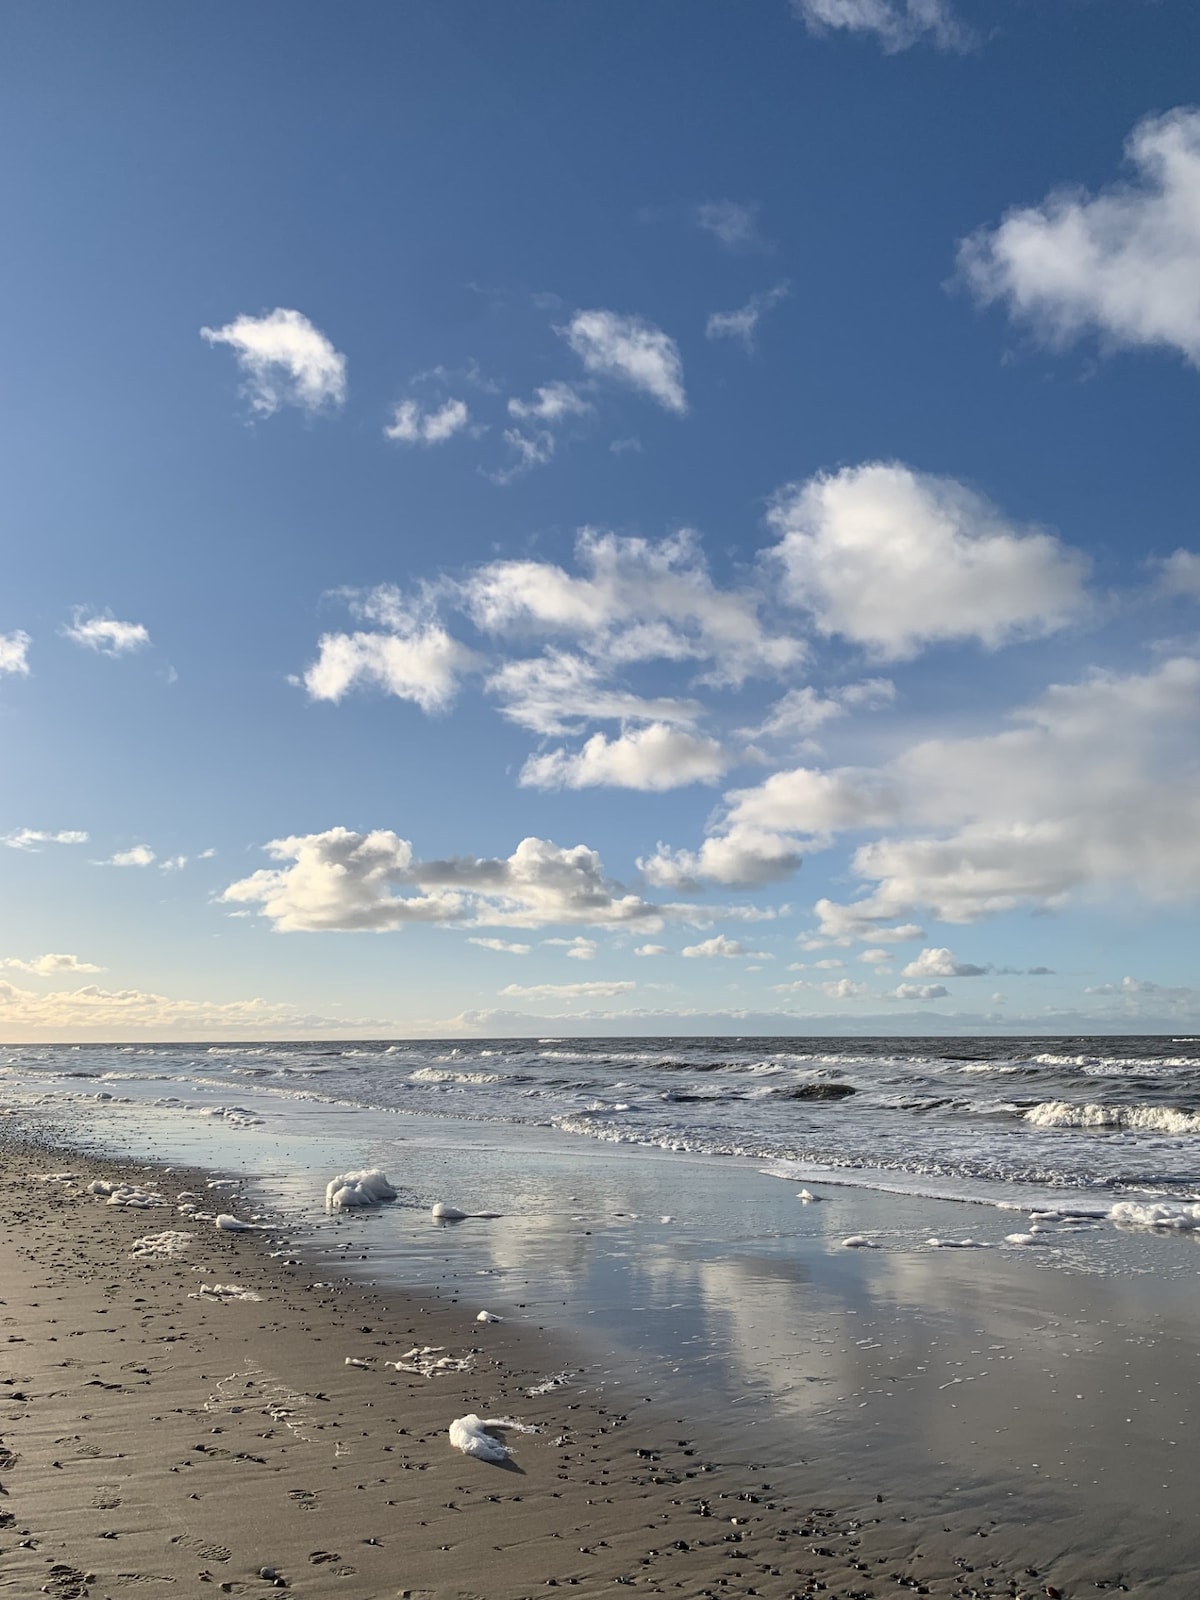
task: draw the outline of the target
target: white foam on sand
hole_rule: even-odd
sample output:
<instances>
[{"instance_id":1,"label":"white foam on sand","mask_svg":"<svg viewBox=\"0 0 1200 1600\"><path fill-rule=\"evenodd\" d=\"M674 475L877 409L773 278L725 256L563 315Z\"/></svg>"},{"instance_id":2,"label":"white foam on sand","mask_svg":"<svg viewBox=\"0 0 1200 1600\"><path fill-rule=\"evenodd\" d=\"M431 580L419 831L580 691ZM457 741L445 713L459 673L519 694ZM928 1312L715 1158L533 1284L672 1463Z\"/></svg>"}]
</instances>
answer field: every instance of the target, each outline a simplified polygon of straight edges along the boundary
<instances>
[{"instance_id":1,"label":"white foam on sand","mask_svg":"<svg viewBox=\"0 0 1200 1600\"><path fill-rule=\"evenodd\" d=\"M1200 1230L1200 1203L1157 1202L1147 1203L1127 1201L1114 1204L1108 1213L1108 1219L1118 1225L1143 1229L1185 1231Z\"/></svg>"},{"instance_id":2,"label":"white foam on sand","mask_svg":"<svg viewBox=\"0 0 1200 1600\"><path fill-rule=\"evenodd\" d=\"M863 1235L853 1235L842 1240L842 1248L866 1248L873 1249L878 1247L875 1241Z\"/></svg>"},{"instance_id":3,"label":"white foam on sand","mask_svg":"<svg viewBox=\"0 0 1200 1600\"><path fill-rule=\"evenodd\" d=\"M131 1253L131 1259L154 1260L176 1260L185 1252L196 1237L193 1233L168 1230L155 1235L145 1236L135 1241Z\"/></svg>"},{"instance_id":4,"label":"white foam on sand","mask_svg":"<svg viewBox=\"0 0 1200 1600\"><path fill-rule=\"evenodd\" d=\"M525 1433L534 1433L535 1429L510 1418L484 1419L473 1413L457 1419L451 1423L448 1432L451 1445L466 1454L494 1464L502 1464L512 1459L507 1445L486 1430L500 1428L514 1430Z\"/></svg>"},{"instance_id":5,"label":"white foam on sand","mask_svg":"<svg viewBox=\"0 0 1200 1600\"><path fill-rule=\"evenodd\" d=\"M481 1310L475 1318L476 1322L493 1324L503 1321L501 1317L486 1310Z\"/></svg>"},{"instance_id":6,"label":"white foam on sand","mask_svg":"<svg viewBox=\"0 0 1200 1600\"><path fill-rule=\"evenodd\" d=\"M991 1248L987 1243L970 1239L955 1240L932 1237L927 1240L927 1245L932 1248L945 1249L976 1249Z\"/></svg>"},{"instance_id":7,"label":"white foam on sand","mask_svg":"<svg viewBox=\"0 0 1200 1600\"><path fill-rule=\"evenodd\" d=\"M373 1168L337 1175L328 1183L326 1191L326 1209L331 1210L370 1207L375 1207L386 1201L395 1201L399 1193L380 1169Z\"/></svg>"},{"instance_id":8,"label":"white foam on sand","mask_svg":"<svg viewBox=\"0 0 1200 1600\"><path fill-rule=\"evenodd\" d=\"M425 1378L435 1377L447 1373L464 1373L470 1371L474 1364L475 1357L472 1353L460 1358L446 1354L443 1347L414 1347L397 1360L384 1362L385 1367Z\"/></svg>"},{"instance_id":9,"label":"white foam on sand","mask_svg":"<svg viewBox=\"0 0 1200 1600\"><path fill-rule=\"evenodd\" d=\"M214 1220L214 1224L220 1231L229 1232L268 1231L259 1225L245 1222L230 1214L219 1214Z\"/></svg>"},{"instance_id":10,"label":"white foam on sand","mask_svg":"<svg viewBox=\"0 0 1200 1600\"><path fill-rule=\"evenodd\" d=\"M108 1205L142 1209L167 1206L167 1202L161 1195L132 1184L123 1184L101 1180L94 1180L89 1186L88 1192L95 1196L105 1198Z\"/></svg>"},{"instance_id":11,"label":"white foam on sand","mask_svg":"<svg viewBox=\"0 0 1200 1600\"><path fill-rule=\"evenodd\" d=\"M431 1210L431 1215L434 1220L441 1222L455 1222L470 1219L494 1219L499 1217L501 1213L491 1212L479 1212L473 1213L464 1211L453 1205L445 1202L436 1202Z\"/></svg>"},{"instance_id":12,"label":"white foam on sand","mask_svg":"<svg viewBox=\"0 0 1200 1600\"><path fill-rule=\"evenodd\" d=\"M201 1284L199 1291L189 1292L188 1298L206 1299L227 1303L232 1301L255 1302L261 1301L262 1296L255 1291L233 1284Z\"/></svg>"},{"instance_id":13,"label":"white foam on sand","mask_svg":"<svg viewBox=\"0 0 1200 1600\"><path fill-rule=\"evenodd\" d=\"M1005 1236L1004 1243L1016 1247L1026 1247L1043 1245L1049 1242L1047 1234L1043 1231L1032 1231L1023 1233L1015 1233Z\"/></svg>"}]
</instances>

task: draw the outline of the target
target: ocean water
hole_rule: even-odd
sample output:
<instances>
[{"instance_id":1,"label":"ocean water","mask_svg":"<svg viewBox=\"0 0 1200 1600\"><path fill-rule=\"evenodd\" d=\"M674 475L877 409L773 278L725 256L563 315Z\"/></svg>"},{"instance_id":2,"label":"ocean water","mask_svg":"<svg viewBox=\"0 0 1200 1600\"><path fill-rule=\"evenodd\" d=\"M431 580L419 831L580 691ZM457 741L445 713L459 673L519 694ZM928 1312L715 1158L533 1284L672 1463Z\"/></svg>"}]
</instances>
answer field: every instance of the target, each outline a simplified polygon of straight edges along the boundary
<instances>
[{"instance_id":1,"label":"ocean water","mask_svg":"<svg viewBox=\"0 0 1200 1600\"><path fill-rule=\"evenodd\" d=\"M640 1038L5 1047L0 1053L0 1091L11 1099L127 1100L220 1116L232 1127L270 1121L275 1111L320 1119L322 1106L356 1109L364 1121L416 1117L552 1128L571 1138L754 1161L787 1176L809 1173L859 1186L1015 1205L1045 1203L1045 1190L1092 1192L1098 1201L1129 1199L1180 1206L1180 1220L1200 1193L1200 1038L1147 1037L1014 1039Z\"/></svg>"}]
</instances>

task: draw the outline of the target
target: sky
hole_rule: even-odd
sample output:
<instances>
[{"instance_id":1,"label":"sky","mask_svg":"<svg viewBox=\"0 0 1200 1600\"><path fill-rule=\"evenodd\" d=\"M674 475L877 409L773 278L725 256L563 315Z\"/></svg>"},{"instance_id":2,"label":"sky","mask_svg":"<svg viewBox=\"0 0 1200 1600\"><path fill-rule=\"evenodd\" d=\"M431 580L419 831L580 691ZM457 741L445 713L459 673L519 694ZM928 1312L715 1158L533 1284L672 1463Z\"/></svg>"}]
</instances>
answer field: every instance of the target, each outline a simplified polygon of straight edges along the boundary
<instances>
[{"instance_id":1,"label":"sky","mask_svg":"<svg viewBox=\"0 0 1200 1600\"><path fill-rule=\"evenodd\" d=\"M1200 11L1191 0L427 0L358 4L16 0L0 15L2 576L0 584L0 1040L650 1034L1200 1032L1200 527Z\"/></svg>"}]
</instances>

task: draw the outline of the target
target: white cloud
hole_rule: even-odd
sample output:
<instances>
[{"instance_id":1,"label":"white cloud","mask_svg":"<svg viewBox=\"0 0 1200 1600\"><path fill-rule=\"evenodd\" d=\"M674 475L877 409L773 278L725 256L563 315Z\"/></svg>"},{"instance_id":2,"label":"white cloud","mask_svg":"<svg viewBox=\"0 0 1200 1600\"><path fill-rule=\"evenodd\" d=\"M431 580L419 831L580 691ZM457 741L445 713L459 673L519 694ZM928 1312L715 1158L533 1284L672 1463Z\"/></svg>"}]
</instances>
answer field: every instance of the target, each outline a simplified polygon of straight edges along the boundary
<instances>
[{"instance_id":1,"label":"white cloud","mask_svg":"<svg viewBox=\"0 0 1200 1600\"><path fill-rule=\"evenodd\" d=\"M886 997L906 1001L928 1001L946 997L950 992L941 984L926 985L902 984Z\"/></svg>"},{"instance_id":2,"label":"white cloud","mask_svg":"<svg viewBox=\"0 0 1200 1600\"><path fill-rule=\"evenodd\" d=\"M865 963L876 965L890 961L892 957L892 953L885 949L879 948L869 948L860 952L858 959Z\"/></svg>"},{"instance_id":3,"label":"white cloud","mask_svg":"<svg viewBox=\"0 0 1200 1600\"><path fill-rule=\"evenodd\" d=\"M79 960L74 954L58 953L48 953L30 960L10 958L0 961L0 967L38 976L53 976L64 972L79 973L96 973L105 969L97 965Z\"/></svg>"},{"instance_id":4,"label":"white cloud","mask_svg":"<svg viewBox=\"0 0 1200 1600\"><path fill-rule=\"evenodd\" d=\"M46 1036L102 1039L183 1037L201 1039L222 1035L243 1038L311 1037L315 1032L334 1030L340 1036L369 1029L377 1033L393 1032L396 1023L385 1019L337 1017L298 1012L294 1007L257 998L227 1002L175 998L137 990L106 990L91 984L73 990L33 991L0 980L0 1036L23 1038Z\"/></svg>"},{"instance_id":5,"label":"white cloud","mask_svg":"<svg viewBox=\"0 0 1200 1600\"><path fill-rule=\"evenodd\" d=\"M1164 593L1200 599L1200 553L1182 549L1178 549L1159 563L1159 587Z\"/></svg>"},{"instance_id":6,"label":"white cloud","mask_svg":"<svg viewBox=\"0 0 1200 1600\"><path fill-rule=\"evenodd\" d=\"M410 602L396 589L382 588L374 591L357 607L363 615L388 627L388 632L327 633L319 639L318 658L303 674L302 682L312 699L338 702L355 687L377 688L395 697L412 701L428 713L445 710L454 700L461 678L479 664L475 653L452 637L423 602Z\"/></svg>"},{"instance_id":7,"label":"white cloud","mask_svg":"<svg viewBox=\"0 0 1200 1600\"><path fill-rule=\"evenodd\" d=\"M1185 998L1195 994L1197 990L1188 986L1165 986L1149 980L1137 979L1127 975L1121 979L1118 984L1106 983L1085 988L1084 993L1091 995L1119 995L1130 997L1153 995L1173 999Z\"/></svg>"},{"instance_id":8,"label":"white cloud","mask_svg":"<svg viewBox=\"0 0 1200 1600\"><path fill-rule=\"evenodd\" d=\"M460 586L461 600L477 627L490 634L569 636L580 640L591 656L613 664L660 659L712 661L714 680L739 685L750 672L780 672L803 658L804 646L794 637L772 635L759 616L760 596L751 590L720 590L713 584L697 536L689 529L657 542L583 528L575 551L584 574L576 576L555 563L529 560L501 560L480 568Z\"/></svg>"},{"instance_id":9,"label":"white cloud","mask_svg":"<svg viewBox=\"0 0 1200 1600\"><path fill-rule=\"evenodd\" d=\"M903 968L903 976L908 977L953 978L980 976L986 974L991 968L958 960L948 948L924 948L916 958Z\"/></svg>"},{"instance_id":10,"label":"white cloud","mask_svg":"<svg viewBox=\"0 0 1200 1600\"><path fill-rule=\"evenodd\" d=\"M24 828L0 837L0 843L10 848L37 852L42 845L50 843L55 844L84 844L90 841L87 831L69 830L54 832Z\"/></svg>"},{"instance_id":11,"label":"white cloud","mask_svg":"<svg viewBox=\"0 0 1200 1600\"><path fill-rule=\"evenodd\" d=\"M692 959L717 958L733 958L755 956L756 953L748 951L741 942L722 935L717 935L694 945L685 946L681 952L684 957Z\"/></svg>"},{"instance_id":12,"label":"white cloud","mask_svg":"<svg viewBox=\"0 0 1200 1600\"><path fill-rule=\"evenodd\" d=\"M697 226L710 233L728 248L760 247L762 243L757 224L757 206L725 199L705 202L695 207L694 218Z\"/></svg>"},{"instance_id":13,"label":"white cloud","mask_svg":"<svg viewBox=\"0 0 1200 1600\"><path fill-rule=\"evenodd\" d=\"M594 408L575 385L560 380L535 388L533 399L527 402L511 397L506 404L510 415L519 420L534 420L553 426L571 417L587 415Z\"/></svg>"},{"instance_id":14,"label":"white cloud","mask_svg":"<svg viewBox=\"0 0 1200 1600\"><path fill-rule=\"evenodd\" d=\"M708 881L730 886L759 887L789 878L800 867L802 858L797 841L764 829L737 827L705 839L698 850L673 849L660 842L652 856L639 859L637 864L647 881L654 886L692 892Z\"/></svg>"},{"instance_id":15,"label":"white cloud","mask_svg":"<svg viewBox=\"0 0 1200 1600\"><path fill-rule=\"evenodd\" d=\"M1192 365L1200 368L1200 109L1180 108L1142 120L1134 129L1125 147L1134 178L1092 196L1073 188L1051 193L1040 205L1012 210L995 229L982 229L960 245L959 262L967 282L982 302L1004 301L1013 316L1027 320L1051 342L1063 344L1093 330L1110 346L1157 346L1176 350Z\"/></svg>"},{"instance_id":16,"label":"white cloud","mask_svg":"<svg viewBox=\"0 0 1200 1600\"><path fill-rule=\"evenodd\" d=\"M657 721L609 740L603 733L595 733L576 754L558 750L528 758L518 780L524 787L577 789L601 786L660 792L698 782L715 782L728 768L732 760L716 740L696 736Z\"/></svg>"},{"instance_id":17,"label":"white cloud","mask_svg":"<svg viewBox=\"0 0 1200 1600\"><path fill-rule=\"evenodd\" d=\"M605 310L578 311L567 328L559 330L589 372L624 384L648 395L666 409L682 416L687 410L681 357L675 341L662 330L642 319Z\"/></svg>"},{"instance_id":18,"label":"white cloud","mask_svg":"<svg viewBox=\"0 0 1200 1600\"><path fill-rule=\"evenodd\" d=\"M491 481L501 486L507 485L537 467L546 465L553 459L556 449L555 435L548 429L539 430L531 434L522 433L519 429L505 429L502 436L505 443L515 454L509 467L487 474Z\"/></svg>"},{"instance_id":19,"label":"white cloud","mask_svg":"<svg viewBox=\"0 0 1200 1600\"><path fill-rule=\"evenodd\" d=\"M544 656L505 663L487 680L486 689L502 700L501 713L508 719L543 736L577 731L584 722L602 720L635 720L689 726L700 716L702 709L696 701L663 698L647 699L606 683L599 667L573 653L550 650Z\"/></svg>"},{"instance_id":20,"label":"white cloud","mask_svg":"<svg viewBox=\"0 0 1200 1600\"><path fill-rule=\"evenodd\" d=\"M467 942L493 951L522 956L529 955L532 950L532 945L488 937L470 937Z\"/></svg>"},{"instance_id":21,"label":"white cloud","mask_svg":"<svg viewBox=\"0 0 1200 1600\"><path fill-rule=\"evenodd\" d=\"M7 674L29 676L31 670L28 663L28 651L32 642L31 636L22 630L16 630L9 634L0 634L0 674Z\"/></svg>"},{"instance_id":22,"label":"white cloud","mask_svg":"<svg viewBox=\"0 0 1200 1600\"><path fill-rule=\"evenodd\" d=\"M201 334L210 344L230 346L245 377L243 391L255 413L268 417L289 403L312 415L325 407L338 408L347 396L346 359L314 325L298 311L278 308L258 318L242 315L220 329L201 328Z\"/></svg>"},{"instance_id":23,"label":"white cloud","mask_svg":"<svg viewBox=\"0 0 1200 1600\"><path fill-rule=\"evenodd\" d=\"M764 316L790 293L790 284L781 281L770 289L753 295L743 306L732 311L711 313L706 322L706 335L709 339L732 338L739 340L748 353L754 350L758 325Z\"/></svg>"},{"instance_id":24,"label":"white cloud","mask_svg":"<svg viewBox=\"0 0 1200 1600\"><path fill-rule=\"evenodd\" d=\"M145 867L153 864L156 858L154 851L144 844L138 844L126 850L115 852L104 864L119 867Z\"/></svg>"},{"instance_id":25,"label":"white cloud","mask_svg":"<svg viewBox=\"0 0 1200 1600\"><path fill-rule=\"evenodd\" d=\"M1086 559L1046 532L1009 524L994 507L955 480L919 474L900 463L875 462L816 477L782 490L768 518L781 538L776 553L782 564L786 589L794 603L811 611L819 631L859 643L881 658L906 659L931 642L975 639L992 649L1015 638L1043 635L1062 627L1082 610Z\"/></svg>"},{"instance_id":26,"label":"white cloud","mask_svg":"<svg viewBox=\"0 0 1200 1600\"><path fill-rule=\"evenodd\" d=\"M827 935L878 938L874 924L894 921L921 906L945 922L964 923L1021 907L1054 907L1077 895L1135 895L1151 903L1183 902L1200 895L1200 780L1193 754L1200 711L1200 659L1173 656L1143 674L1094 673L1081 683L1054 686L1011 718L1015 727L975 737L927 740L912 747L870 779L876 794L881 777L893 798L892 815L879 821L892 832L857 848L851 865L855 875L874 886L868 897L844 907L822 900L815 907Z\"/></svg>"},{"instance_id":27,"label":"white cloud","mask_svg":"<svg viewBox=\"0 0 1200 1600\"><path fill-rule=\"evenodd\" d=\"M858 981L847 978L821 983L822 992L831 999L842 1000L855 998L867 993L867 985Z\"/></svg>"},{"instance_id":28,"label":"white cloud","mask_svg":"<svg viewBox=\"0 0 1200 1600\"><path fill-rule=\"evenodd\" d=\"M158 862L159 871L172 872L181 870L187 865L189 858L184 854L180 854L164 859Z\"/></svg>"},{"instance_id":29,"label":"white cloud","mask_svg":"<svg viewBox=\"0 0 1200 1600\"><path fill-rule=\"evenodd\" d=\"M648 943L634 948L633 955L640 957L651 957L664 955L669 953L668 948L657 944Z\"/></svg>"},{"instance_id":30,"label":"white cloud","mask_svg":"<svg viewBox=\"0 0 1200 1600\"><path fill-rule=\"evenodd\" d=\"M550 938L542 941L543 945L563 948L568 958L580 960L593 960L599 950L596 941L579 936L569 939L563 938Z\"/></svg>"},{"instance_id":31,"label":"white cloud","mask_svg":"<svg viewBox=\"0 0 1200 1600\"><path fill-rule=\"evenodd\" d=\"M766 718L759 726L742 730L743 736L750 739L771 738L785 740L803 740L815 733L828 722L845 716L855 710L874 710L893 704L896 697L895 685L888 678L873 678L837 687L825 696L809 685L787 691L771 708Z\"/></svg>"},{"instance_id":32,"label":"white cloud","mask_svg":"<svg viewBox=\"0 0 1200 1600\"><path fill-rule=\"evenodd\" d=\"M664 916L690 914L693 908L653 904L626 892L606 878L599 855L583 845L564 849L545 839L525 838L508 859L466 858L418 861L409 842L384 829L364 835L340 827L323 832L274 840L264 848L282 866L260 870L228 887L221 898L227 904L258 905L279 931L383 931L416 921L534 928L557 924L610 926L638 923L655 932ZM417 895L398 893L408 888L425 891Z\"/></svg>"},{"instance_id":33,"label":"white cloud","mask_svg":"<svg viewBox=\"0 0 1200 1600\"><path fill-rule=\"evenodd\" d=\"M426 409L414 400L409 399L395 404L392 423L384 429L385 436L391 440L404 443L431 446L445 442L469 426L470 414L466 402L450 398L436 410Z\"/></svg>"},{"instance_id":34,"label":"white cloud","mask_svg":"<svg viewBox=\"0 0 1200 1600\"><path fill-rule=\"evenodd\" d=\"M90 613L83 607L75 607L72 622L61 629L65 637L82 646L114 658L134 652L151 644L145 625L121 621L113 617L110 612Z\"/></svg>"},{"instance_id":35,"label":"white cloud","mask_svg":"<svg viewBox=\"0 0 1200 1600\"><path fill-rule=\"evenodd\" d=\"M575 999L582 998L609 998L635 990L636 985L632 980L619 981L597 981L566 984L509 985L500 991L502 997Z\"/></svg>"},{"instance_id":36,"label":"white cloud","mask_svg":"<svg viewBox=\"0 0 1200 1600\"><path fill-rule=\"evenodd\" d=\"M792 0L792 10L815 35L837 30L874 35L888 54L898 52L920 43L929 42L944 50L963 51L970 47L971 37L958 18L948 0Z\"/></svg>"}]
</instances>

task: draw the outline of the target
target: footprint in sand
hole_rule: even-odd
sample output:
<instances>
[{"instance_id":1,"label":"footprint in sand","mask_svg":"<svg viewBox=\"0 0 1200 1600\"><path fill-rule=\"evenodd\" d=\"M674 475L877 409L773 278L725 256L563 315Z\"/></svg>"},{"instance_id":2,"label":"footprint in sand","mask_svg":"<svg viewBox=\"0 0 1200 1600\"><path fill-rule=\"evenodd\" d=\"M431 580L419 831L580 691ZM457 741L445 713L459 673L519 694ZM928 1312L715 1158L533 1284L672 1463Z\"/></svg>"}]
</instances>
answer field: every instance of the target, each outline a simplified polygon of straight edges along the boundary
<instances>
[{"instance_id":1,"label":"footprint in sand","mask_svg":"<svg viewBox=\"0 0 1200 1600\"><path fill-rule=\"evenodd\" d=\"M195 1553L206 1560L225 1562L231 1559L232 1551L223 1545L215 1544L187 1534L182 1534L171 1537L171 1545L178 1545Z\"/></svg>"},{"instance_id":2,"label":"footprint in sand","mask_svg":"<svg viewBox=\"0 0 1200 1600\"><path fill-rule=\"evenodd\" d=\"M106 1486L102 1485L97 1488L90 1502L91 1507L98 1509L114 1509L120 1506L122 1501L116 1486Z\"/></svg>"},{"instance_id":3,"label":"footprint in sand","mask_svg":"<svg viewBox=\"0 0 1200 1600\"><path fill-rule=\"evenodd\" d=\"M300 1490L293 1490L289 1492L289 1497L299 1510L310 1511L317 1509L319 1505L319 1493L314 1491Z\"/></svg>"},{"instance_id":4,"label":"footprint in sand","mask_svg":"<svg viewBox=\"0 0 1200 1600\"><path fill-rule=\"evenodd\" d=\"M64 1563L56 1563L49 1568L48 1581L43 1587L43 1592L53 1596L55 1600L87 1600L88 1590L84 1573Z\"/></svg>"}]
</instances>

